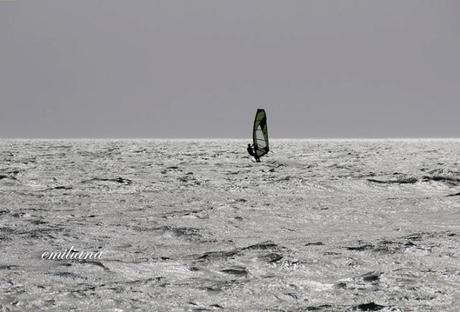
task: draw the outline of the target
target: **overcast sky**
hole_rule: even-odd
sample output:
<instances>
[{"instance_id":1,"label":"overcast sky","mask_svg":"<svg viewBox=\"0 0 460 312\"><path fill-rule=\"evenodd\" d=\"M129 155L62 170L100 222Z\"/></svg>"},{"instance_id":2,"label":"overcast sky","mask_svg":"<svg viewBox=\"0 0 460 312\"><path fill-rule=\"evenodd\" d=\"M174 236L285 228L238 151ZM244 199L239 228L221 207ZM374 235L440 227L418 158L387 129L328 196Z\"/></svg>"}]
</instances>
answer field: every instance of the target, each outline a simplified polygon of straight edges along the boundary
<instances>
[{"instance_id":1,"label":"overcast sky","mask_svg":"<svg viewBox=\"0 0 460 312\"><path fill-rule=\"evenodd\" d=\"M266 109L271 137L460 137L460 1L435 0L336 0L133 0L15 0L0 3L0 137L224 137L249 138L255 111L258 107Z\"/></svg>"}]
</instances>

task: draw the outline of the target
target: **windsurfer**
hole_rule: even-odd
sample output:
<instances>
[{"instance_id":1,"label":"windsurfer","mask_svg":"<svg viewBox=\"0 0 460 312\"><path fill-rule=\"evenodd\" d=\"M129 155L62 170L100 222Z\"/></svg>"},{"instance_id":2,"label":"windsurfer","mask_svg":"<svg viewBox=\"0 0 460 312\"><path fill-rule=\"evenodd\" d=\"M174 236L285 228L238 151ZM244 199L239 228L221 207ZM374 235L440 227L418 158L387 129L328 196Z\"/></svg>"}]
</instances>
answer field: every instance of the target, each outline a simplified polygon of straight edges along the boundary
<instances>
[{"instance_id":1,"label":"windsurfer","mask_svg":"<svg viewBox=\"0 0 460 312\"><path fill-rule=\"evenodd\" d=\"M254 151L254 150L251 144L248 144L247 151L249 155L254 157L257 162L260 162L260 159L259 158Z\"/></svg>"}]
</instances>

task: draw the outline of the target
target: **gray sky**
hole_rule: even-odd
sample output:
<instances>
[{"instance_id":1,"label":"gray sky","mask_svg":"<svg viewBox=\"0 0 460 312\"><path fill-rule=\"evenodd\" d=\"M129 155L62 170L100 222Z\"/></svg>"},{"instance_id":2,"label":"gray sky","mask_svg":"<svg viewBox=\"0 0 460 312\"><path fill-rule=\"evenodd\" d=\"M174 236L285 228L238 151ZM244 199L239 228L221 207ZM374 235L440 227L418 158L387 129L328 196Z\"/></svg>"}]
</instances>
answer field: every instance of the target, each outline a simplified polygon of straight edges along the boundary
<instances>
[{"instance_id":1,"label":"gray sky","mask_svg":"<svg viewBox=\"0 0 460 312\"><path fill-rule=\"evenodd\" d=\"M255 111L259 107L267 109L270 134L274 137L460 137L460 1L430 0L336 0L161 0L17 0L13 2L0 2L0 137L249 137Z\"/></svg>"}]
</instances>

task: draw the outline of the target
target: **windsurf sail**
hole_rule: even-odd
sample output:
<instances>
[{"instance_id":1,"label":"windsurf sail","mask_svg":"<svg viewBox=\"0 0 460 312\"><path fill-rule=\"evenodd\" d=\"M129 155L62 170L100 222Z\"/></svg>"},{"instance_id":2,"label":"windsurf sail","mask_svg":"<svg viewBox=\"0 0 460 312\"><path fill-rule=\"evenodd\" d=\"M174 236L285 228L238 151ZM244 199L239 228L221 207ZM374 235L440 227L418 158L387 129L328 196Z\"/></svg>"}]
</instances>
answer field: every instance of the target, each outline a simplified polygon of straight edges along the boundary
<instances>
[{"instance_id":1,"label":"windsurf sail","mask_svg":"<svg viewBox=\"0 0 460 312\"><path fill-rule=\"evenodd\" d=\"M267 118L266 114L264 109L257 109L254 122L253 129L253 146L255 157L259 158L269 152L269 141L268 137Z\"/></svg>"}]
</instances>

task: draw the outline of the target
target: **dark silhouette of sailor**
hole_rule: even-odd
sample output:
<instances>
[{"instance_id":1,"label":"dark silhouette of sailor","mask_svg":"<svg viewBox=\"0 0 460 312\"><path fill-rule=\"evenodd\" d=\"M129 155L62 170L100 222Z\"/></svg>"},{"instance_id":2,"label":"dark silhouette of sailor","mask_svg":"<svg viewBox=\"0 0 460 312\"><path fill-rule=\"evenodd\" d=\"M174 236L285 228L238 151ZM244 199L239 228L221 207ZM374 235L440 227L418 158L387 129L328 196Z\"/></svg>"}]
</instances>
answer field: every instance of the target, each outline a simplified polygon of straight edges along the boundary
<instances>
[{"instance_id":1,"label":"dark silhouette of sailor","mask_svg":"<svg viewBox=\"0 0 460 312\"><path fill-rule=\"evenodd\" d=\"M254 157L257 162L260 162L260 160L258 156L256 154L252 146L250 145L252 144L248 144L247 150L248 154Z\"/></svg>"}]
</instances>

